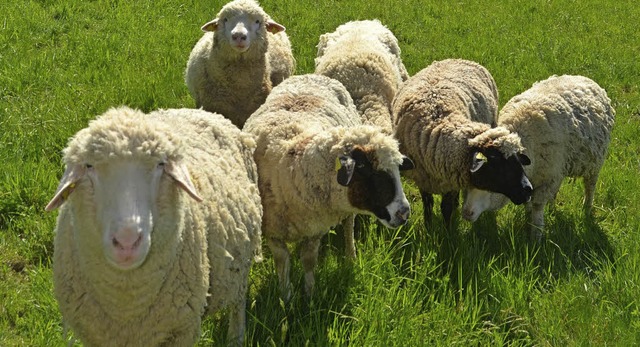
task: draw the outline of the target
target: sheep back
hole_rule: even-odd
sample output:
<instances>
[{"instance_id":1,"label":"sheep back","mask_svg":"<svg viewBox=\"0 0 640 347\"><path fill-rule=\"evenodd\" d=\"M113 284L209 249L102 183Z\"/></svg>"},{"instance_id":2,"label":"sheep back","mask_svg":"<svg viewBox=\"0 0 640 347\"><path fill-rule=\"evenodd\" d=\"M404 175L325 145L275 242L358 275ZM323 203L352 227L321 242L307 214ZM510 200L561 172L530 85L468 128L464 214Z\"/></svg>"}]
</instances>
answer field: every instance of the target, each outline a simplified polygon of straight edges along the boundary
<instances>
[{"instance_id":1,"label":"sheep back","mask_svg":"<svg viewBox=\"0 0 640 347\"><path fill-rule=\"evenodd\" d=\"M334 32L321 35L318 46L318 54L315 60L316 68L315 72L335 79L342 83L349 92L365 124L377 125L390 133L392 128L390 107L396 92L408 75L400 56L400 50L397 40L391 31L377 20L349 22L338 27Z\"/></svg>"}]
</instances>

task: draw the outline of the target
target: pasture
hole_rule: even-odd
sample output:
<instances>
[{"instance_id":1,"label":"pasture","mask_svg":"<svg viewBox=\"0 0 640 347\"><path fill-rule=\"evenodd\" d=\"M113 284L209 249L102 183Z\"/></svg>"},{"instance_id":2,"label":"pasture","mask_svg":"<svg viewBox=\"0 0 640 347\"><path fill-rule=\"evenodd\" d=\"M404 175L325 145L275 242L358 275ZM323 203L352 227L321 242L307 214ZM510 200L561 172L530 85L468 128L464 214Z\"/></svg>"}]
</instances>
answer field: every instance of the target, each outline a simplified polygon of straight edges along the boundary
<instances>
[{"instance_id":1,"label":"pasture","mask_svg":"<svg viewBox=\"0 0 640 347\"><path fill-rule=\"evenodd\" d=\"M318 36L350 20L378 18L398 36L405 64L411 76L435 60L460 57L478 62L491 72L499 88L501 106L535 82L556 74L581 74L594 80L607 91L617 112L609 153L598 182L592 219L585 218L581 208L583 192L582 181L566 179L553 208L546 211L547 239L539 245L528 242L525 209L511 205L495 214L487 213L473 225L457 217L457 233L446 233L438 210L432 229L424 230L419 192L408 181L404 187L413 209L410 223L394 231L372 224L357 239L358 259L352 263L345 259L341 231L331 232L323 243L312 302L303 297L303 274L297 259L293 262L294 297L288 307L278 300L277 276L266 244L264 262L253 266L247 312L246 345L275 346L505 346L628 346L640 344L640 64L640 36L637 30L640 7L635 1L505 0L418 1L262 0L261 4L276 21L286 26L297 62L297 74L313 72ZM0 17L0 284L0 346L51 346L64 344L62 321L52 291L53 230L57 213L43 212L62 174L61 153L69 137L111 106L128 105L146 112L159 108L195 107L182 78L190 50L201 35L200 26L215 16L225 1L19 0L2 2ZM219 316L204 321L200 346L224 345L227 321Z\"/></svg>"}]
</instances>

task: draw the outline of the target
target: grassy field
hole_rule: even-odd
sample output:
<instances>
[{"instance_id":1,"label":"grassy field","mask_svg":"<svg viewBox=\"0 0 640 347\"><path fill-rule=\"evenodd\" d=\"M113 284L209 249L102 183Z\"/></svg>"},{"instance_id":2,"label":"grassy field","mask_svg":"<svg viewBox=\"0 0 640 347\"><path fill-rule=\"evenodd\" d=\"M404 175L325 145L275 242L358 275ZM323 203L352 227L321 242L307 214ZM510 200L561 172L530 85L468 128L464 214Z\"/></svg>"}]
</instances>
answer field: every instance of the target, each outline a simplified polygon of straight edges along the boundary
<instances>
[{"instance_id":1,"label":"grassy field","mask_svg":"<svg viewBox=\"0 0 640 347\"><path fill-rule=\"evenodd\" d=\"M316 296L308 303L302 295L302 272L296 260L292 276L297 294L286 308L278 299L277 280L270 255L252 270L246 337L248 345L459 346L628 346L640 344L640 87L640 37L637 30L640 7L634 0L575 1L509 0L464 1L402 0L374 1L340 0L262 0L262 6L288 30L298 64L297 74L312 72L318 36L349 20L379 18L398 36L406 67L412 75L435 60L453 57L475 60L491 70L499 88L501 105L536 81L554 74L580 74L592 78L608 91L617 113L610 151L597 186L594 219L586 219L581 210L582 181L566 180L553 210L546 211L547 239L540 245L528 244L523 209L510 206L492 216L486 215L474 225L459 220L457 234L445 236L454 246L446 257L438 243L445 237L439 214L433 229L424 229L419 194L409 183L406 190L414 209L410 223L397 231L372 226L358 238L358 259L352 264L344 259L340 233L331 233L324 244L316 279ZM51 346L64 344L61 317L52 294L51 264L56 213L43 212L62 174L61 153L68 138L109 107L125 104L148 111L158 108L194 107L182 78L189 52L201 34L199 27L217 13L224 1L2 0L0 15L0 321L0 346ZM227 323L222 316L208 319L203 326L201 345L223 345Z\"/></svg>"}]
</instances>

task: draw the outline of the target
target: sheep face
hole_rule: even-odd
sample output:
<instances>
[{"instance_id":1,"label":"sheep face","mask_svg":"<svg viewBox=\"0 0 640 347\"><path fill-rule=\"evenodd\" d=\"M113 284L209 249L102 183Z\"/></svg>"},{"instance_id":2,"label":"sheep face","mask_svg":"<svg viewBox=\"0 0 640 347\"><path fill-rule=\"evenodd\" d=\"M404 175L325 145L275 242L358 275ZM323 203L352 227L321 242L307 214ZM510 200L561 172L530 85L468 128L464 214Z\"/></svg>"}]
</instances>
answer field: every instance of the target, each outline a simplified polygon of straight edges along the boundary
<instances>
[{"instance_id":1,"label":"sheep face","mask_svg":"<svg viewBox=\"0 0 640 347\"><path fill-rule=\"evenodd\" d=\"M116 158L93 164L81 164L69 165L62 178L55 196L47 206L45 210L51 210L61 205L77 187L84 197L77 197L72 203L85 204L90 207L93 220L87 225L94 225L102 238L101 243L107 262L122 270L135 269L143 264L150 250L154 223L154 216L158 216L156 202L159 194L167 191L166 186L175 183L197 200L201 200L189 178L186 168L171 161L145 160L134 160L130 158ZM78 230L82 233L91 234L92 230ZM90 216L84 215L78 218L87 218Z\"/></svg>"},{"instance_id":2,"label":"sheep face","mask_svg":"<svg viewBox=\"0 0 640 347\"><path fill-rule=\"evenodd\" d=\"M474 188L471 188L466 192L462 209L462 214L463 218L471 222L475 222L483 212L488 210L495 211L507 204L509 199L504 195Z\"/></svg>"},{"instance_id":3,"label":"sheep face","mask_svg":"<svg viewBox=\"0 0 640 347\"><path fill-rule=\"evenodd\" d=\"M518 153L505 157L497 148L489 148L476 148L473 152L472 162L470 172L470 182L473 187L481 190L503 194L508 197L511 201L517 205L527 202L531 199L533 188L524 171L524 167L532 163L526 154Z\"/></svg>"},{"instance_id":4,"label":"sheep face","mask_svg":"<svg viewBox=\"0 0 640 347\"><path fill-rule=\"evenodd\" d=\"M337 180L339 184L348 187L348 198L351 205L358 209L372 213L385 225L391 228L402 226L408 219L410 214L410 205L403 192L400 177L400 170L413 169L413 162L405 156L401 165L391 170L380 170L376 168L375 152L366 150L356 146L349 154L340 156L337 162Z\"/></svg>"},{"instance_id":5,"label":"sheep face","mask_svg":"<svg viewBox=\"0 0 640 347\"><path fill-rule=\"evenodd\" d=\"M228 4L223 8L215 19L203 25L201 29L206 32L211 31L224 37L232 49L239 53L243 53L249 50L253 42L261 41L266 43L266 32L277 33L285 30L285 27L270 19L264 11L254 1L238 0Z\"/></svg>"}]
</instances>

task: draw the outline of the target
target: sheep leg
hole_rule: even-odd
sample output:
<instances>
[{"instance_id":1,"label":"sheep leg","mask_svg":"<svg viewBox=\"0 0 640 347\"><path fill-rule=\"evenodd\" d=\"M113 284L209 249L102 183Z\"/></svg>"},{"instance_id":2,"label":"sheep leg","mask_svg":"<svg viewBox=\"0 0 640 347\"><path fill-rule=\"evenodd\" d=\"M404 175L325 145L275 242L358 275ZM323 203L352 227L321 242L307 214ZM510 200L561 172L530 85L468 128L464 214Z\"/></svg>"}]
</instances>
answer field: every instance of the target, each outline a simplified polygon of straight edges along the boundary
<instances>
[{"instance_id":1,"label":"sheep leg","mask_svg":"<svg viewBox=\"0 0 640 347\"><path fill-rule=\"evenodd\" d=\"M533 202L531 205L531 232L530 236L532 240L538 243L542 240L543 236L544 226L544 209L545 203Z\"/></svg>"},{"instance_id":2,"label":"sheep leg","mask_svg":"<svg viewBox=\"0 0 640 347\"><path fill-rule=\"evenodd\" d=\"M427 191L420 190L423 206L423 214L425 227L427 228L430 226L432 219L432 211L434 203L434 201L433 196L429 193L425 192Z\"/></svg>"},{"instance_id":3,"label":"sheep leg","mask_svg":"<svg viewBox=\"0 0 640 347\"><path fill-rule=\"evenodd\" d=\"M233 346L242 346L244 342L244 338L246 319L246 296L241 294L241 298L236 303L232 304L229 313L229 324L228 328L227 337L228 345Z\"/></svg>"},{"instance_id":4,"label":"sheep leg","mask_svg":"<svg viewBox=\"0 0 640 347\"><path fill-rule=\"evenodd\" d=\"M315 237L311 238L305 238L301 244L300 253L300 259L304 269L305 273L305 292L308 297L312 297L314 284L315 284L314 274L314 270L317 263L318 257L318 253L321 237Z\"/></svg>"},{"instance_id":5,"label":"sheep leg","mask_svg":"<svg viewBox=\"0 0 640 347\"><path fill-rule=\"evenodd\" d=\"M584 175L583 179L585 194L583 204L583 209L586 216L590 216L593 202L596 185L598 178L598 174L585 176Z\"/></svg>"},{"instance_id":6,"label":"sheep leg","mask_svg":"<svg viewBox=\"0 0 640 347\"><path fill-rule=\"evenodd\" d=\"M445 224L447 228L451 228L452 216L454 212L457 208L459 204L459 193L460 192L456 191L445 193L442 197L441 205L441 210L444 220Z\"/></svg>"},{"instance_id":7,"label":"sheep leg","mask_svg":"<svg viewBox=\"0 0 640 347\"><path fill-rule=\"evenodd\" d=\"M286 243L281 240L275 239L268 239L267 243L273 255L277 273L279 280L279 285L282 299L286 302L288 302L291 296L290 277L290 255Z\"/></svg>"},{"instance_id":8,"label":"sheep leg","mask_svg":"<svg viewBox=\"0 0 640 347\"><path fill-rule=\"evenodd\" d=\"M346 257L351 260L354 260L356 257L356 252L354 236L355 214L353 214L348 217L342 221L343 233L344 231L345 249Z\"/></svg>"}]
</instances>

